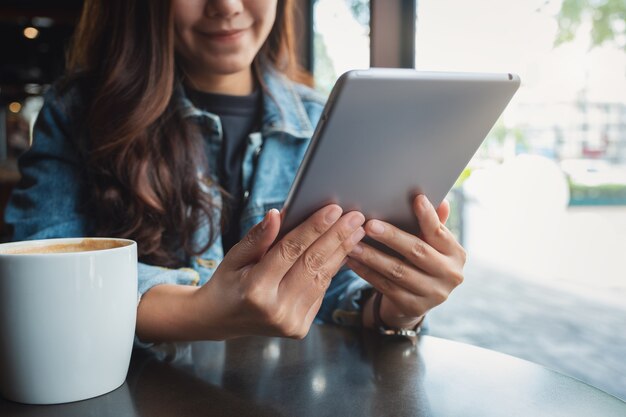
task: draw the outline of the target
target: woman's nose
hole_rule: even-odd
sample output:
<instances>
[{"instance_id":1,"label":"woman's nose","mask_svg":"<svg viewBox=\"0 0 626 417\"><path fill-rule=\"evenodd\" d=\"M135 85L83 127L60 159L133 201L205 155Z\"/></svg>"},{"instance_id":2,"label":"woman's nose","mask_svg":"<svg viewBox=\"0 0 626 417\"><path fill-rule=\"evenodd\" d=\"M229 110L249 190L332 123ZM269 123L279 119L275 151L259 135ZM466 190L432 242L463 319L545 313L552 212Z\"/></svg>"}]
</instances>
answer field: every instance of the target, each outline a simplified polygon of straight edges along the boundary
<instances>
[{"instance_id":1,"label":"woman's nose","mask_svg":"<svg viewBox=\"0 0 626 417\"><path fill-rule=\"evenodd\" d=\"M230 18L242 12L244 8L242 0L207 0L205 8L205 14L210 17Z\"/></svg>"}]
</instances>

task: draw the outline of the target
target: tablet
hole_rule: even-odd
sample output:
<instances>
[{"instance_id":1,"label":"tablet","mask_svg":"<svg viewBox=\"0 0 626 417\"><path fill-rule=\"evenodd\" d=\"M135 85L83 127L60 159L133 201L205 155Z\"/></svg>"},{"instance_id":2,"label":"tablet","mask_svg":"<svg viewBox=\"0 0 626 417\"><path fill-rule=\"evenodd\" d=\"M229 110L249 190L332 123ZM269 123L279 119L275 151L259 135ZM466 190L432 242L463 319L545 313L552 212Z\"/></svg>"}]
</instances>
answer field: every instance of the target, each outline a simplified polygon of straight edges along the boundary
<instances>
[{"instance_id":1,"label":"tablet","mask_svg":"<svg viewBox=\"0 0 626 417\"><path fill-rule=\"evenodd\" d=\"M418 233L418 224L412 209L412 202L415 196L422 193L437 207L445 197L519 87L520 78L513 74L423 72L411 69L373 69L348 71L338 79L331 93L285 202L280 237L327 204L336 203L345 211L359 210L368 218L384 220L412 234Z\"/></svg>"}]
</instances>

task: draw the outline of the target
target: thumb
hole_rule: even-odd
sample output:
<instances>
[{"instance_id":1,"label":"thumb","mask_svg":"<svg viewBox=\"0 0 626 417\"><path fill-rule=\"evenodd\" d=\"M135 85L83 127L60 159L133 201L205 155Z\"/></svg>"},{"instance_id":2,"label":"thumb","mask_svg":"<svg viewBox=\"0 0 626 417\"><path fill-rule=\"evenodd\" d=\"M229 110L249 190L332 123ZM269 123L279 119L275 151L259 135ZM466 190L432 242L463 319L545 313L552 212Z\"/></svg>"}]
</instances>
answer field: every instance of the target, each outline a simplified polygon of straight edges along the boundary
<instances>
[{"instance_id":1,"label":"thumb","mask_svg":"<svg viewBox=\"0 0 626 417\"><path fill-rule=\"evenodd\" d=\"M263 220L254 226L239 243L234 246L228 253L224 261L230 269L239 269L251 264L258 262L265 254L277 237L281 223L280 214L277 209L272 209L266 213Z\"/></svg>"}]
</instances>

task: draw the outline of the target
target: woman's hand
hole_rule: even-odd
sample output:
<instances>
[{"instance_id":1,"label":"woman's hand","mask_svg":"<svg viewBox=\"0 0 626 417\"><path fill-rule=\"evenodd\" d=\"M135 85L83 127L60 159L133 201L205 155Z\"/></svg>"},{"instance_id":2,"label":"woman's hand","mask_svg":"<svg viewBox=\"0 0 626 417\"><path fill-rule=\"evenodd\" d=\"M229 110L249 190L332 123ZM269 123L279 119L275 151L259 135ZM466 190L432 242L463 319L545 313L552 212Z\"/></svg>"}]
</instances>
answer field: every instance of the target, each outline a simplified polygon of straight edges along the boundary
<instances>
[{"instance_id":1,"label":"woman's hand","mask_svg":"<svg viewBox=\"0 0 626 417\"><path fill-rule=\"evenodd\" d=\"M195 293L193 302L196 312L192 319L202 331L202 339L223 339L246 335L264 335L303 338L307 333L321 305L323 298L332 278L343 264L347 255L364 236L364 216L358 212L350 212L344 215L338 205L330 205L320 210L273 245L279 231L281 219L278 210L269 211L263 221L252 228L245 238L230 250L214 274L211 280Z\"/></svg>"},{"instance_id":2,"label":"woman's hand","mask_svg":"<svg viewBox=\"0 0 626 417\"><path fill-rule=\"evenodd\" d=\"M347 263L355 272L370 283L383 294L380 313L382 321L389 326L400 328L410 328L418 324L429 310L445 301L453 289L463 282L463 267L466 261L466 252L444 225L449 213L449 205L446 201L436 210L423 194L415 198L413 206L420 228L420 236L415 236L401 230L388 223L377 220L369 220L365 226L365 230L368 236L396 251L402 258L393 257L363 243L356 246L349 256ZM372 321L370 312L364 311L364 319L366 325ZM366 310L372 304L370 300L366 305Z\"/></svg>"}]
</instances>

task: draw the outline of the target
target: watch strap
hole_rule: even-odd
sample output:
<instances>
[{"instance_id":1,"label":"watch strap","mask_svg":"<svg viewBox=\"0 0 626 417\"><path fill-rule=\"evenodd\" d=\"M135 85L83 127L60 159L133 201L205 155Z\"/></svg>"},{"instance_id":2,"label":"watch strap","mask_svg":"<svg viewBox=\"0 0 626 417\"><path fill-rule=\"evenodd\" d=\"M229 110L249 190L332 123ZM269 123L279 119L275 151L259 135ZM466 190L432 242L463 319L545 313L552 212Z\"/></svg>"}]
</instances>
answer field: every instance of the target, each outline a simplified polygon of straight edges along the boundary
<instances>
[{"instance_id":1,"label":"watch strap","mask_svg":"<svg viewBox=\"0 0 626 417\"><path fill-rule=\"evenodd\" d=\"M373 309L374 323L376 328L381 334L389 336L401 336L405 337L414 338L420 333L421 327L420 328L421 320L415 327L411 329L407 328L393 328L386 325L383 321L380 315L380 311L382 300L383 294L376 290L373 303Z\"/></svg>"}]
</instances>

